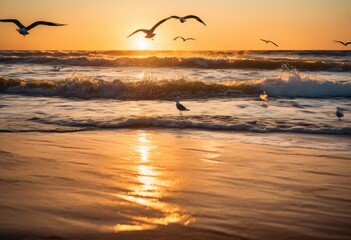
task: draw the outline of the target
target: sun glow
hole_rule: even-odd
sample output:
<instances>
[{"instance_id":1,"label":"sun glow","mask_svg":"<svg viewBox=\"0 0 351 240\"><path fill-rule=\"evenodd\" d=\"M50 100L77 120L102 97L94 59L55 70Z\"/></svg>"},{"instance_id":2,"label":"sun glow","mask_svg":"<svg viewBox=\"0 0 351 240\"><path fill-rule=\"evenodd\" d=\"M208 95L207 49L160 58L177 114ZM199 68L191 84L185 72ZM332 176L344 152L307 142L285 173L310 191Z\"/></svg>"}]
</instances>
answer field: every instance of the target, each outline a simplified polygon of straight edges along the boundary
<instances>
[{"instance_id":1,"label":"sun glow","mask_svg":"<svg viewBox=\"0 0 351 240\"><path fill-rule=\"evenodd\" d=\"M138 48L141 50L145 50L148 46L148 42L145 41L147 40L142 39L138 41Z\"/></svg>"}]
</instances>

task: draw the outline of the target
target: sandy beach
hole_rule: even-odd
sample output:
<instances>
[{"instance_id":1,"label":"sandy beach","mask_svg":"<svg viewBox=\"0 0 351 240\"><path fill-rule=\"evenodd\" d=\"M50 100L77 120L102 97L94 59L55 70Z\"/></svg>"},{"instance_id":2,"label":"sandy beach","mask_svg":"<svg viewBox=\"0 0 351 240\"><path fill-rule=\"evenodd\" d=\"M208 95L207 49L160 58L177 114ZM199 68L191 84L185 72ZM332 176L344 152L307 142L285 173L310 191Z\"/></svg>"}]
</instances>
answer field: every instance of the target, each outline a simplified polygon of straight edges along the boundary
<instances>
[{"instance_id":1,"label":"sandy beach","mask_svg":"<svg viewBox=\"0 0 351 240\"><path fill-rule=\"evenodd\" d=\"M91 131L71 133L0 133L0 140L0 233L1 239L282 239L348 239L351 234L351 156L349 151L329 149L322 144L330 142L344 146L350 137L304 135L300 134L263 134L258 136L263 139L278 137L287 142L293 140L315 142L316 148L290 147L283 143L274 145L245 143L245 139L254 143L248 134L189 130L162 130L150 128L112 131Z\"/></svg>"}]
</instances>

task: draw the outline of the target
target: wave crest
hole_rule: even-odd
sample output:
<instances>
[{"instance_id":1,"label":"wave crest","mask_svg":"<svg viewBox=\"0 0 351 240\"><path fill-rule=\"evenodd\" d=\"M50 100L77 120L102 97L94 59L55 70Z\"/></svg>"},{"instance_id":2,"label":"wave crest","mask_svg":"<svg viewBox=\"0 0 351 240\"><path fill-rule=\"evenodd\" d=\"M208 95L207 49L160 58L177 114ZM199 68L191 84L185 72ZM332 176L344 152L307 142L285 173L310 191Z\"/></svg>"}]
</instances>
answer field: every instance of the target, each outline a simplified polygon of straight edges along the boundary
<instances>
[{"instance_id":1,"label":"wave crest","mask_svg":"<svg viewBox=\"0 0 351 240\"><path fill-rule=\"evenodd\" d=\"M195 68L224 69L255 69L274 70L279 68L284 64L294 65L298 70L319 71L351 71L351 63L348 61L333 61L311 60L279 59L247 59L222 57L178 57L174 56L162 57L157 56L137 57L120 57L86 56L50 56L52 55L45 56L36 55L32 56L4 56L0 57L0 63L17 63L15 64L26 63L58 65L85 66L122 67L172 67Z\"/></svg>"},{"instance_id":2,"label":"wave crest","mask_svg":"<svg viewBox=\"0 0 351 240\"><path fill-rule=\"evenodd\" d=\"M153 80L131 81L123 81L118 79L110 81L85 77L78 75L67 79L54 81L36 80L20 80L4 78L0 78L0 91L7 93L26 94L35 95L52 96L85 98L102 98L125 99L143 100L166 99L172 99L178 96L184 98L197 98L220 97L233 97L242 94L251 94L260 92L256 85L246 84L246 81L240 81L224 83L210 83L202 81L182 79L170 80Z\"/></svg>"},{"instance_id":3,"label":"wave crest","mask_svg":"<svg viewBox=\"0 0 351 240\"><path fill-rule=\"evenodd\" d=\"M143 80L106 80L75 74L68 78L60 80L23 80L0 77L0 92L5 93L22 94L45 96L72 97L84 99L97 98L107 98L125 100L169 100L179 96L183 99L220 98L250 96L256 96L262 91L266 91L270 96L283 98L288 97L323 98L328 97L351 97L351 82L337 82L316 80L293 69L282 68L275 78L271 78L255 80L240 80L217 82L193 80L182 77L178 79L159 79L151 77L147 77Z\"/></svg>"},{"instance_id":4,"label":"wave crest","mask_svg":"<svg viewBox=\"0 0 351 240\"><path fill-rule=\"evenodd\" d=\"M263 80L261 88L266 91L270 95L276 97L305 97L314 98L337 97L351 97L351 82L340 82L324 81L320 81L313 79L308 75L304 75L295 69L293 69L289 66L283 66L279 71L276 78L270 78Z\"/></svg>"}]
</instances>

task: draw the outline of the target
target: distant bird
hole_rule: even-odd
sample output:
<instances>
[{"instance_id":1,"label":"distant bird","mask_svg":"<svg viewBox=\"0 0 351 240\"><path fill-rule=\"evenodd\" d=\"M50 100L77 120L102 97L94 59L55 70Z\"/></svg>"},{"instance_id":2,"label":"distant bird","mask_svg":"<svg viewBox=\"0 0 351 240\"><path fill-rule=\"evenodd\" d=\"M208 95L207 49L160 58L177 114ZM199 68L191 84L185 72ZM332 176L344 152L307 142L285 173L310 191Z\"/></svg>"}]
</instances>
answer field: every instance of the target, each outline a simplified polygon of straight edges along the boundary
<instances>
[{"instance_id":1,"label":"distant bird","mask_svg":"<svg viewBox=\"0 0 351 240\"><path fill-rule=\"evenodd\" d=\"M206 26L207 26L198 16L192 15L188 15L184 17L174 16L169 17L172 18L179 19L181 23L184 23L187 19L191 19L191 18L195 19Z\"/></svg>"},{"instance_id":2,"label":"distant bird","mask_svg":"<svg viewBox=\"0 0 351 240\"><path fill-rule=\"evenodd\" d=\"M335 113L339 120L341 120L342 117L344 117L344 114L341 108L337 107L336 110L336 112Z\"/></svg>"},{"instance_id":3,"label":"distant bird","mask_svg":"<svg viewBox=\"0 0 351 240\"><path fill-rule=\"evenodd\" d=\"M16 29L20 34L24 36L29 34L29 32L28 31L35 27L39 25L54 26L64 26L68 24L62 24L50 22L44 21L37 21L26 27L19 21L16 19L0 19L0 22L11 22L15 24L20 28L18 29Z\"/></svg>"},{"instance_id":4,"label":"distant bird","mask_svg":"<svg viewBox=\"0 0 351 240\"><path fill-rule=\"evenodd\" d=\"M183 115L183 111L191 111L185 107L185 106L178 102L180 101L178 99L176 102L176 108L180 111L180 115Z\"/></svg>"},{"instance_id":5,"label":"distant bird","mask_svg":"<svg viewBox=\"0 0 351 240\"><path fill-rule=\"evenodd\" d=\"M183 42L190 40L197 40L193 38L186 38L179 36L173 39L173 41L174 41L179 38L180 38L184 41Z\"/></svg>"},{"instance_id":6,"label":"distant bird","mask_svg":"<svg viewBox=\"0 0 351 240\"><path fill-rule=\"evenodd\" d=\"M268 94L264 91L264 92L260 94L260 98L264 103L268 103L269 102L269 98Z\"/></svg>"},{"instance_id":7,"label":"distant bird","mask_svg":"<svg viewBox=\"0 0 351 240\"><path fill-rule=\"evenodd\" d=\"M266 43L266 44L271 43L277 47L279 47L277 44L272 41L268 40L260 39L262 41Z\"/></svg>"},{"instance_id":8,"label":"distant bird","mask_svg":"<svg viewBox=\"0 0 351 240\"><path fill-rule=\"evenodd\" d=\"M153 38L156 34L154 32L157 27L166 21L170 19L171 18L166 18L160 21L156 24L150 29L149 30L147 29L139 29L135 31L126 38L128 38L134 34L138 32L144 32L146 34L145 38Z\"/></svg>"},{"instance_id":9,"label":"distant bird","mask_svg":"<svg viewBox=\"0 0 351 240\"><path fill-rule=\"evenodd\" d=\"M53 70L55 71L59 71L65 67L63 66L54 66Z\"/></svg>"},{"instance_id":10,"label":"distant bird","mask_svg":"<svg viewBox=\"0 0 351 240\"><path fill-rule=\"evenodd\" d=\"M335 40L333 41L341 44L345 46L349 46L347 45L351 44L351 42L347 42L345 43L341 41L337 41Z\"/></svg>"}]
</instances>

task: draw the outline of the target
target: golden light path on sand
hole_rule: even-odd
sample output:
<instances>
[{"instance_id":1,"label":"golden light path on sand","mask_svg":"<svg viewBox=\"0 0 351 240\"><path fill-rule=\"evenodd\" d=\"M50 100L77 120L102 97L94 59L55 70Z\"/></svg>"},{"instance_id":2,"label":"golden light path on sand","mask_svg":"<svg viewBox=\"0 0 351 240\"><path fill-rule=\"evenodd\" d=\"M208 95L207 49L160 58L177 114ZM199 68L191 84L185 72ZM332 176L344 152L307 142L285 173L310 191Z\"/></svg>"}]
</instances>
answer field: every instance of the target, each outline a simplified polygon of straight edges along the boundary
<instances>
[{"instance_id":1,"label":"golden light path on sand","mask_svg":"<svg viewBox=\"0 0 351 240\"><path fill-rule=\"evenodd\" d=\"M139 163L136 167L138 185L131 187L129 192L125 194L116 194L116 196L125 200L139 205L155 212L154 216L127 216L132 219L132 224L118 224L112 227L113 232L146 230L154 229L161 225L166 225L174 223L186 225L195 222L195 218L194 218L183 210L177 205L164 202L160 199L168 195L167 190L172 188L176 184L174 180L167 180L161 179L161 173L158 168L153 166L153 160L150 156L150 151L155 148L149 140L148 137L148 133L144 132L139 132L137 136L137 142L139 145L135 147L139 157Z\"/></svg>"}]
</instances>

